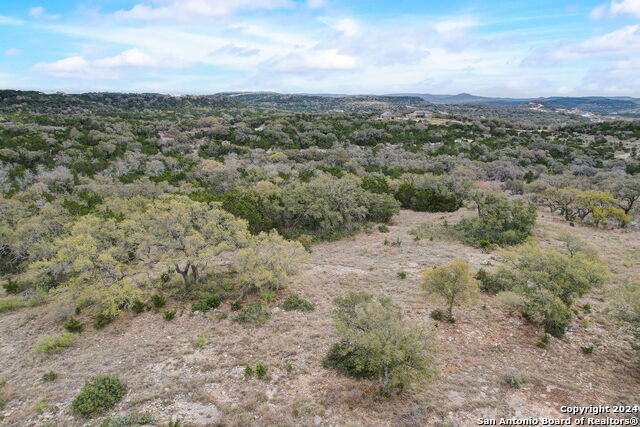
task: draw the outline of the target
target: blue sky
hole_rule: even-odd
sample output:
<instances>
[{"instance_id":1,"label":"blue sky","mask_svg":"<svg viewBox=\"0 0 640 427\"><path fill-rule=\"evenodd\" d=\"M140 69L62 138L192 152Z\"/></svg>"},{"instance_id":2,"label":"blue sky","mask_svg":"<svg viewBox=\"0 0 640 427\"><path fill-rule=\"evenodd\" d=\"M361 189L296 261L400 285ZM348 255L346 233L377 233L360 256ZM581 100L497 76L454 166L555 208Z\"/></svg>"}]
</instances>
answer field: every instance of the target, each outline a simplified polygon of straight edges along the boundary
<instances>
[{"instance_id":1,"label":"blue sky","mask_svg":"<svg viewBox=\"0 0 640 427\"><path fill-rule=\"evenodd\" d=\"M244 90L268 90L299 93L469 93L488 96L619 95L640 97L640 0L586 1L543 0L533 1L450 0L446 1L398 0L48 0L0 2L0 88L74 92L99 91L154 92L181 94Z\"/></svg>"}]
</instances>

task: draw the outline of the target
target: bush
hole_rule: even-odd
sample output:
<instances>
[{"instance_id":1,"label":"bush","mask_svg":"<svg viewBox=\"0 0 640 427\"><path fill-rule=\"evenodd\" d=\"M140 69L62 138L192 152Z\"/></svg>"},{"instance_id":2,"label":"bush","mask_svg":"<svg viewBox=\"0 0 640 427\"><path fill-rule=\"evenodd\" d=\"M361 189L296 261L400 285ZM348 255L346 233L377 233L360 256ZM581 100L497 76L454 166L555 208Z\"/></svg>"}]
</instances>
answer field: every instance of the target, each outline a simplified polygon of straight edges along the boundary
<instances>
[{"instance_id":1,"label":"bush","mask_svg":"<svg viewBox=\"0 0 640 427\"><path fill-rule=\"evenodd\" d=\"M154 420L152 414L146 412L142 414L129 414L112 418L107 418L101 423L100 427L136 427L136 426L152 424Z\"/></svg>"},{"instance_id":2,"label":"bush","mask_svg":"<svg viewBox=\"0 0 640 427\"><path fill-rule=\"evenodd\" d=\"M72 402L72 408L75 413L85 418L90 418L114 407L122 398L126 393L126 389L123 383L116 377L103 375L94 377L88 382L84 386Z\"/></svg>"},{"instance_id":3,"label":"bush","mask_svg":"<svg viewBox=\"0 0 640 427\"><path fill-rule=\"evenodd\" d=\"M478 210L478 217L460 221L455 227L463 236L463 240L470 245L486 248L493 244L503 246L522 244L532 233L536 218L536 209L534 205L525 203L521 200L508 201L504 196L496 194L488 194L477 198Z\"/></svg>"},{"instance_id":4,"label":"bush","mask_svg":"<svg viewBox=\"0 0 640 427\"><path fill-rule=\"evenodd\" d=\"M147 305L143 302L139 300L135 300L131 305L131 311L137 314L139 314L143 312L147 309Z\"/></svg>"},{"instance_id":5,"label":"bush","mask_svg":"<svg viewBox=\"0 0 640 427\"><path fill-rule=\"evenodd\" d=\"M521 311L526 320L544 327L546 332L560 339L564 335L566 327L570 324L572 315L571 304L577 298L582 296L594 287L603 284L611 277L607 267L592 254L579 251L572 255L562 253L554 249L542 249L535 245L527 245L503 254L510 268L503 267L495 274L509 279L511 290L523 297Z\"/></svg>"},{"instance_id":6,"label":"bush","mask_svg":"<svg viewBox=\"0 0 640 427\"><path fill-rule=\"evenodd\" d=\"M392 217L400 212L400 203L390 195L386 194L379 194L367 193L365 196L365 200L367 205L368 211L366 219L369 221L380 223L386 223L390 221Z\"/></svg>"},{"instance_id":7,"label":"bush","mask_svg":"<svg viewBox=\"0 0 640 427\"><path fill-rule=\"evenodd\" d=\"M389 233L390 231L389 227L383 224L381 225L379 225L378 228L379 232L384 233Z\"/></svg>"},{"instance_id":8,"label":"bush","mask_svg":"<svg viewBox=\"0 0 640 427\"><path fill-rule=\"evenodd\" d=\"M431 311L430 316L433 320L437 321L441 321L445 318L445 314L440 310L436 310L438 309Z\"/></svg>"},{"instance_id":9,"label":"bush","mask_svg":"<svg viewBox=\"0 0 640 427\"><path fill-rule=\"evenodd\" d=\"M550 342L548 334L545 334L537 341L535 345L540 348L546 349L549 345Z\"/></svg>"},{"instance_id":10,"label":"bush","mask_svg":"<svg viewBox=\"0 0 640 427\"><path fill-rule=\"evenodd\" d=\"M69 332L80 332L84 329L84 325L74 317L70 317L64 324L64 329L68 331Z\"/></svg>"},{"instance_id":11,"label":"bush","mask_svg":"<svg viewBox=\"0 0 640 427\"><path fill-rule=\"evenodd\" d=\"M202 347L205 345L206 345L207 340L207 336L204 334L198 334L194 336L194 345L196 345L198 347Z\"/></svg>"},{"instance_id":12,"label":"bush","mask_svg":"<svg viewBox=\"0 0 640 427\"><path fill-rule=\"evenodd\" d=\"M416 183L402 183L399 187L395 197L400 203L403 208L410 209L415 211L434 212L454 212L464 205L461 197L451 191L443 185L435 184L430 188L418 188Z\"/></svg>"},{"instance_id":13,"label":"bush","mask_svg":"<svg viewBox=\"0 0 640 427\"><path fill-rule=\"evenodd\" d=\"M43 374L42 379L45 382L52 382L56 380L58 376L58 374L57 373L53 371L46 372L48 373Z\"/></svg>"},{"instance_id":14,"label":"bush","mask_svg":"<svg viewBox=\"0 0 640 427\"><path fill-rule=\"evenodd\" d=\"M262 363L257 363L259 364L256 364L255 372L257 377L262 378L266 376L268 371L268 367Z\"/></svg>"},{"instance_id":15,"label":"bush","mask_svg":"<svg viewBox=\"0 0 640 427\"><path fill-rule=\"evenodd\" d=\"M401 271L397 273L397 276L401 279L403 280L406 279L407 275L408 274L404 271Z\"/></svg>"},{"instance_id":16,"label":"bush","mask_svg":"<svg viewBox=\"0 0 640 427\"><path fill-rule=\"evenodd\" d=\"M255 302L248 305L239 313L233 317L232 321L233 320L240 323L250 323L261 324L266 322L270 316L270 314L266 307L260 303L255 303Z\"/></svg>"},{"instance_id":17,"label":"bush","mask_svg":"<svg viewBox=\"0 0 640 427\"><path fill-rule=\"evenodd\" d=\"M163 312L163 316L164 320L169 321L173 320L175 317L176 313L175 309L174 311L165 311Z\"/></svg>"},{"instance_id":18,"label":"bush","mask_svg":"<svg viewBox=\"0 0 640 427\"><path fill-rule=\"evenodd\" d=\"M592 354L594 349L594 347L592 346L581 346L581 350L583 354L588 355Z\"/></svg>"},{"instance_id":19,"label":"bush","mask_svg":"<svg viewBox=\"0 0 640 427\"><path fill-rule=\"evenodd\" d=\"M160 294L156 294L151 297L151 300L153 305L156 309L163 308L166 304L166 298L164 295Z\"/></svg>"},{"instance_id":20,"label":"bush","mask_svg":"<svg viewBox=\"0 0 640 427\"><path fill-rule=\"evenodd\" d=\"M251 366L247 365L246 365L244 369L244 376L246 380L252 376L253 376L254 372L253 368Z\"/></svg>"},{"instance_id":21,"label":"bush","mask_svg":"<svg viewBox=\"0 0 640 427\"><path fill-rule=\"evenodd\" d=\"M101 311L94 319L94 327L97 329L101 329L115 320L115 316L102 312Z\"/></svg>"},{"instance_id":22,"label":"bush","mask_svg":"<svg viewBox=\"0 0 640 427\"><path fill-rule=\"evenodd\" d=\"M219 295L214 294L208 296L203 299L192 304L191 310L193 312L197 311L204 312L214 309L220 306L222 299Z\"/></svg>"},{"instance_id":23,"label":"bush","mask_svg":"<svg viewBox=\"0 0 640 427\"><path fill-rule=\"evenodd\" d=\"M20 286L18 282L13 280L10 278L3 284L3 288L4 288L6 293L14 295L19 293L20 290Z\"/></svg>"},{"instance_id":24,"label":"bush","mask_svg":"<svg viewBox=\"0 0 640 427\"><path fill-rule=\"evenodd\" d=\"M76 336L68 332L65 332L58 336L45 336L41 338L38 342L38 344L34 347L34 351L47 354L52 354L61 351L66 348L71 346L76 340Z\"/></svg>"},{"instance_id":25,"label":"bush","mask_svg":"<svg viewBox=\"0 0 640 427\"><path fill-rule=\"evenodd\" d=\"M358 378L378 379L382 395L404 392L414 380L428 377L435 372L431 358L428 342L423 335L422 328L404 321L398 308L386 298L374 299L370 294L357 293L336 300L336 308L333 314L335 324L340 340L332 346L323 363L323 367L335 369L340 373Z\"/></svg>"},{"instance_id":26,"label":"bush","mask_svg":"<svg viewBox=\"0 0 640 427\"><path fill-rule=\"evenodd\" d=\"M241 301L237 300L236 301L232 301L230 304L230 309L233 311L237 311L241 309L242 305Z\"/></svg>"},{"instance_id":27,"label":"bush","mask_svg":"<svg viewBox=\"0 0 640 427\"><path fill-rule=\"evenodd\" d=\"M544 327L545 332L557 338L563 338L566 328L571 323L571 311L567 305L559 298L548 291L543 290L538 293L533 294L529 296L529 300L522 314L525 319L531 323Z\"/></svg>"},{"instance_id":28,"label":"bush","mask_svg":"<svg viewBox=\"0 0 640 427\"><path fill-rule=\"evenodd\" d=\"M302 298L296 294L291 294L284 300L283 307L286 311L298 310L299 311L312 311L315 309L315 305L309 301Z\"/></svg>"},{"instance_id":29,"label":"bush","mask_svg":"<svg viewBox=\"0 0 640 427\"><path fill-rule=\"evenodd\" d=\"M523 372L513 368L508 368L504 374L502 380L504 384L514 388L518 388L522 387L527 380L526 374Z\"/></svg>"}]
</instances>

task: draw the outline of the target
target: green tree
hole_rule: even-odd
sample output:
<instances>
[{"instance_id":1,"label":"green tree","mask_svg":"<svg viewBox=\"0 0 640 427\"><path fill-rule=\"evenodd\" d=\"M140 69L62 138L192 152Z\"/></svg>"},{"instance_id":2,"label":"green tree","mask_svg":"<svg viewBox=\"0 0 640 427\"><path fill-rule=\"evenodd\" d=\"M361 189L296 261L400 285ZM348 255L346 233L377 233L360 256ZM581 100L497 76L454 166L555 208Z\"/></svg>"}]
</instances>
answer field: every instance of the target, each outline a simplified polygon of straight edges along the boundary
<instances>
[{"instance_id":1,"label":"green tree","mask_svg":"<svg viewBox=\"0 0 640 427\"><path fill-rule=\"evenodd\" d=\"M247 247L239 250L236 255L233 264L238 274L238 280L242 286L241 290L243 294L249 291L279 290L287 285L291 277L298 272L300 265L308 259L308 254L299 242L292 242L284 240L275 230L268 233L261 233L251 238Z\"/></svg>"},{"instance_id":2,"label":"green tree","mask_svg":"<svg viewBox=\"0 0 640 427\"><path fill-rule=\"evenodd\" d=\"M415 381L432 377L436 372L433 359L434 348L430 338L425 336L422 328L402 319L399 309L387 298L374 299L371 295L360 293L337 299L333 317L335 326L340 340L333 345L323 363L324 367L336 369L341 373L359 378L377 379L382 394L386 395L403 392Z\"/></svg>"},{"instance_id":3,"label":"green tree","mask_svg":"<svg viewBox=\"0 0 640 427\"><path fill-rule=\"evenodd\" d=\"M143 230L138 252L145 258L153 262L162 262L172 265L182 277L186 287L190 287L193 283L198 281L202 270L224 251L238 248L245 245L249 236L245 221L239 220L216 205L193 201L185 196L165 195L149 203L144 212L136 217L137 225Z\"/></svg>"},{"instance_id":4,"label":"green tree","mask_svg":"<svg viewBox=\"0 0 640 427\"><path fill-rule=\"evenodd\" d=\"M422 282L421 287L428 297L435 296L441 298L446 302L448 317L453 319L453 307L467 302L471 300L478 294L479 286L479 282L474 278L469 264L462 260L456 259L444 265L430 269L426 269L422 270Z\"/></svg>"}]
</instances>

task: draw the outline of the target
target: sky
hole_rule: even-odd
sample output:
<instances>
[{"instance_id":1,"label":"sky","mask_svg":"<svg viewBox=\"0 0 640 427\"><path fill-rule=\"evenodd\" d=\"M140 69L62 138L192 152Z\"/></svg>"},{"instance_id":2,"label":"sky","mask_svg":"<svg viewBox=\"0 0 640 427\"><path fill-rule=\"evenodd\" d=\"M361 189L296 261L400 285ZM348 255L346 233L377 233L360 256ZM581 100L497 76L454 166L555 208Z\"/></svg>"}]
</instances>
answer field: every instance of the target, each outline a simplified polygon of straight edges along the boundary
<instances>
[{"instance_id":1,"label":"sky","mask_svg":"<svg viewBox=\"0 0 640 427\"><path fill-rule=\"evenodd\" d=\"M273 91L289 93L329 93L362 94L417 93L454 94L463 92L486 96L525 97L550 96L640 96L640 0L544 0L528 1L506 0L392 0L33 0L0 0L0 88L72 93L93 91L150 92L177 94L208 94L227 91Z\"/></svg>"}]
</instances>

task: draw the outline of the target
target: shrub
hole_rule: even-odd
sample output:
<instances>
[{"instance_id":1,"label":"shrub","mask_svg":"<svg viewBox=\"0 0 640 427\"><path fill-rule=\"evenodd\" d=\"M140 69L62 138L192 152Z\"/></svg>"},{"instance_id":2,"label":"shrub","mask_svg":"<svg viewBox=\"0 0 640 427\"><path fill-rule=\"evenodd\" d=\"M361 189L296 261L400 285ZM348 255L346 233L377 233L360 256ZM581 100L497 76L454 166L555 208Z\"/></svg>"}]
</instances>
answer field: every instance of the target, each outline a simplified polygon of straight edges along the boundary
<instances>
[{"instance_id":1,"label":"shrub","mask_svg":"<svg viewBox=\"0 0 640 427\"><path fill-rule=\"evenodd\" d=\"M588 355L592 354L594 349L594 347L592 346L581 346L581 350L583 354Z\"/></svg>"},{"instance_id":2,"label":"shrub","mask_svg":"<svg viewBox=\"0 0 640 427\"><path fill-rule=\"evenodd\" d=\"M274 298L275 300L275 295L271 292L266 291L262 291L259 295L261 300L267 304L273 302Z\"/></svg>"},{"instance_id":3,"label":"shrub","mask_svg":"<svg viewBox=\"0 0 640 427\"><path fill-rule=\"evenodd\" d=\"M283 307L286 311L298 310L301 311L312 311L315 309L315 305L309 301L302 298L296 294L291 294L284 300Z\"/></svg>"},{"instance_id":4,"label":"shrub","mask_svg":"<svg viewBox=\"0 0 640 427\"><path fill-rule=\"evenodd\" d=\"M404 271L401 271L397 273L397 276L401 279L403 280L406 279L407 275L408 274Z\"/></svg>"},{"instance_id":5,"label":"shrub","mask_svg":"<svg viewBox=\"0 0 640 427\"><path fill-rule=\"evenodd\" d=\"M509 268L502 267L497 273L498 276L508 277L511 283L511 290L522 296L524 302L521 308L522 315L530 322L544 327L546 332L560 339L571 321L572 312L571 305L575 299L582 296L594 287L603 284L611 277L607 267L592 254L579 251L572 255L562 253L554 249L543 249L531 244L503 254Z\"/></svg>"},{"instance_id":6,"label":"shrub","mask_svg":"<svg viewBox=\"0 0 640 427\"><path fill-rule=\"evenodd\" d=\"M44 374L43 373L42 380L45 382L51 382L56 380L58 376L58 374L57 373L53 371L50 371Z\"/></svg>"},{"instance_id":7,"label":"shrub","mask_svg":"<svg viewBox=\"0 0 640 427\"><path fill-rule=\"evenodd\" d=\"M68 331L69 332L80 332L84 329L84 325L80 321L73 317L70 317L64 324L64 329Z\"/></svg>"},{"instance_id":8,"label":"shrub","mask_svg":"<svg viewBox=\"0 0 640 427\"><path fill-rule=\"evenodd\" d=\"M382 394L400 393L406 390L413 381L428 377L435 372L428 343L423 334L422 328L404 321L398 308L387 298L374 299L370 294L357 293L336 300L336 308L333 313L334 323L340 340L333 345L323 362L323 367L336 369L340 373L359 378L378 379Z\"/></svg>"},{"instance_id":9,"label":"shrub","mask_svg":"<svg viewBox=\"0 0 640 427\"><path fill-rule=\"evenodd\" d=\"M76 340L76 337L72 334L68 332L65 332L58 336L45 336L40 339L34 349L37 352L48 354L52 354L61 351L66 348L71 346Z\"/></svg>"},{"instance_id":10,"label":"shrub","mask_svg":"<svg viewBox=\"0 0 640 427\"><path fill-rule=\"evenodd\" d=\"M456 259L447 264L431 269L423 269L422 274L423 279L421 287L428 297L432 296L436 296L443 299L447 305L447 318L453 319L453 306L468 302L476 296L478 289L478 281L473 278L469 264L462 260Z\"/></svg>"},{"instance_id":11,"label":"shrub","mask_svg":"<svg viewBox=\"0 0 640 427\"><path fill-rule=\"evenodd\" d=\"M547 333L557 338L563 338L566 328L571 323L571 311L567 305L559 298L547 290L543 290L529 296L527 304L522 314L525 319L531 323L542 326Z\"/></svg>"},{"instance_id":12,"label":"shrub","mask_svg":"<svg viewBox=\"0 0 640 427\"><path fill-rule=\"evenodd\" d=\"M440 310L436 310L438 309L431 311L430 316L433 320L437 321L441 321L445 318L445 314Z\"/></svg>"},{"instance_id":13,"label":"shrub","mask_svg":"<svg viewBox=\"0 0 640 427\"><path fill-rule=\"evenodd\" d=\"M165 311L163 312L163 316L164 320L169 321L173 320L175 317L176 313L175 309L174 311Z\"/></svg>"},{"instance_id":14,"label":"shrub","mask_svg":"<svg viewBox=\"0 0 640 427\"><path fill-rule=\"evenodd\" d=\"M152 415L150 413L146 412L142 414L129 414L120 416L113 418L107 418L101 423L100 427L135 427L141 425L145 425L152 424L154 420Z\"/></svg>"},{"instance_id":15,"label":"shrub","mask_svg":"<svg viewBox=\"0 0 640 427\"><path fill-rule=\"evenodd\" d=\"M265 306L259 303L252 303L247 305L244 309L234 316L232 320L241 323L250 323L261 324L266 322L270 316L269 312Z\"/></svg>"},{"instance_id":16,"label":"shrub","mask_svg":"<svg viewBox=\"0 0 640 427\"><path fill-rule=\"evenodd\" d=\"M502 380L504 384L514 388L518 388L522 387L527 380L526 374L523 372L513 368L508 368L504 374Z\"/></svg>"},{"instance_id":17,"label":"shrub","mask_svg":"<svg viewBox=\"0 0 640 427\"><path fill-rule=\"evenodd\" d=\"M248 365L246 365L244 369L244 376L246 380L252 376L253 376L254 372L252 367Z\"/></svg>"},{"instance_id":18,"label":"shrub","mask_svg":"<svg viewBox=\"0 0 640 427\"><path fill-rule=\"evenodd\" d=\"M266 376L268 371L268 367L262 363L258 363L257 365L256 363L255 372L257 377L262 378Z\"/></svg>"},{"instance_id":19,"label":"shrub","mask_svg":"<svg viewBox=\"0 0 640 427\"><path fill-rule=\"evenodd\" d=\"M19 293L20 287L19 283L10 278L3 284L3 288L4 288L6 293L8 294L12 294L14 295Z\"/></svg>"},{"instance_id":20,"label":"shrub","mask_svg":"<svg viewBox=\"0 0 640 427\"><path fill-rule=\"evenodd\" d=\"M592 306L589 304L585 304L583 307L584 312L588 314L590 314L592 311Z\"/></svg>"},{"instance_id":21,"label":"shrub","mask_svg":"<svg viewBox=\"0 0 640 427\"><path fill-rule=\"evenodd\" d=\"M115 320L115 316L108 314L104 312L100 312L94 319L94 327L97 329L101 329Z\"/></svg>"},{"instance_id":22,"label":"shrub","mask_svg":"<svg viewBox=\"0 0 640 427\"><path fill-rule=\"evenodd\" d=\"M390 193L390 188L387 179L382 175L368 175L363 177L361 185L363 189L372 193L379 194L386 194Z\"/></svg>"},{"instance_id":23,"label":"shrub","mask_svg":"<svg viewBox=\"0 0 640 427\"><path fill-rule=\"evenodd\" d=\"M85 418L90 418L114 407L122 398L126 393L126 388L119 378L112 376L101 375L92 378L91 381L87 382L72 402L72 408L75 413Z\"/></svg>"},{"instance_id":24,"label":"shrub","mask_svg":"<svg viewBox=\"0 0 640 427\"><path fill-rule=\"evenodd\" d=\"M393 198L393 196L386 194L379 194L365 193L365 200L368 211L366 219L373 222L380 223L386 223L390 221L392 217L400 212L400 205L398 201Z\"/></svg>"},{"instance_id":25,"label":"shrub","mask_svg":"<svg viewBox=\"0 0 640 427\"><path fill-rule=\"evenodd\" d=\"M389 233L390 231L389 227L383 224L381 225L379 225L378 228L379 232L384 233Z\"/></svg>"},{"instance_id":26,"label":"shrub","mask_svg":"<svg viewBox=\"0 0 640 427\"><path fill-rule=\"evenodd\" d=\"M207 340L207 336L204 334L198 334L194 336L194 345L196 345L198 347L202 347L206 345Z\"/></svg>"},{"instance_id":27,"label":"shrub","mask_svg":"<svg viewBox=\"0 0 640 427\"><path fill-rule=\"evenodd\" d=\"M205 312L216 308L220 306L222 299L218 294L212 294L214 295L209 295L203 299L192 304L191 310L194 312L196 311Z\"/></svg>"},{"instance_id":28,"label":"shrub","mask_svg":"<svg viewBox=\"0 0 640 427\"><path fill-rule=\"evenodd\" d=\"M41 401L34 405L33 411L34 410L35 412L42 413L48 406L48 402L46 401Z\"/></svg>"},{"instance_id":29,"label":"shrub","mask_svg":"<svg viewBox=\"0 0 640 427\"><path fill-rule=\"evenodd\" d=\"M417 188L421 184L407 183L403 183L399 187L395 195L395 197L400 203L403 208L427 212L454 212L464 205L461 197L451 191L443 185L437 184L427 184L433 186L430 188Z\"/></svg>"},{"instance_id":30,"label":"shrub","mask_svg":"<svg viewBox=\"0 0 640 427\"><path fill-rule=\"evenodd\" d=\"M230 304L230 309L233 311L237 311L241 309L242 305L241 301L237 300L236 301L232 301Z\"/></svg>"},{"instance_id":31,"label":"shrub","mask_svg":"<svg viewBox=\"0 0 640 427\"><path fill-rule=\"evenodd\" d=\"M492 294L497 294L501 292L509 290L511 286L511 281L507 274L503 270L501 275L491 273L481 268L476 274L475 277L480 283L480 290Z\"/></svg>"},{"instance_id":32,"label":"shrub","mask_svg":"<svg viewBox=\"0 0 640 427\"><path fill-rule=\"evenodd\" d=\"M455 227L462 235L465 242L474 246L486 248L494 244L503 246L514 245L522 243L531 235L536 219L536 209L534 205L525 203L521 200L510 201L501 195L491 193L477 197L476 202L478 206L478 217L460 221Z\"/></svg>"},{"instance_id":33,"label":"shrub","mask_svg":"<svg viewBox=\"0 0 640 427\"><path fill-rule=\"evenodd\" d=\"M166 304L166 298L164 295L160 294L156 294L151 297L151 300L153 304L153 305L156 309L163 308Z\"/></svg>"},{"instance_id":34,"label":"shrub","mask_svg":"<svg viewBox=\"0 0 640 427\"><path fill-rule=\"evenodd\" d=\"M140 300L134 300L131 306L131 311L132 311L137 314L139 314L143 312L147 309L147 305L145 303Z\"/></svg>"},{"instance_id":35,"label":"shrub","mask_svg":"<svg viewBox=\"0 0 640 427\"><path fill-rule=\"evenodd\" d=\"M537 341L535 345L540 348L546 348L548 347L550 342L548 334L545 334Z\"/></svg>"}]
</instances>

